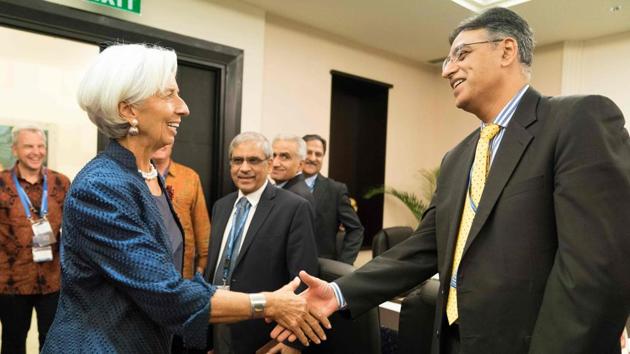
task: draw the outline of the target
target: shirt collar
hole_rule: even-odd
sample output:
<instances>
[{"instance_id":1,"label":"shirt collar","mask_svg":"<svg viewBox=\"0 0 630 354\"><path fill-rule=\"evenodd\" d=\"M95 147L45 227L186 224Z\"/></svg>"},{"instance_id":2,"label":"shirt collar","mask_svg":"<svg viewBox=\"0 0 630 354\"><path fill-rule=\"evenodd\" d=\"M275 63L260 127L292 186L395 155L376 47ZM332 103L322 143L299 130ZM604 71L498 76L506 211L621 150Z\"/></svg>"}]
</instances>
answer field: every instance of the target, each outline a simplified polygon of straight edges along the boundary
<instances>
[{"instance_id":1,"label":"shirt collar","mask_svg":"<svg viewBox=\"0 0 630 354\"><path fill-rule=\"evenodd\" d=\"M167 175L169 176L176 177L177 173L178 175L178 170L175 162L171 159L167 168Z\"/></svg>"},{"instance_id":2,"label":"shirt collar","mask_svg":"<svg viewBox=\"0 0 630 354\"><path fill-rule=\"evenodd\" d=\"M264 184L259 188L257 190L246 195L240 190L238 192L238 196L236 200L234 206L243 196L247 198L251 205L254 209L259 202L261 198L263 192L267 186L269 182L266 180Z\"/></svg>"},{"instance_id":3,"label":"shirt collar","mask_svg":"<svg viewBox=\"0 0 630 354\"><path fill-rule=\"evenodd\" d=\"M319 176L316 174L312 175L314 176L307 177L305 178L305 182L309 188L313 189L314 186L317 178Z\"/></svg>"},{"instance_id":4,"label":"shirt collar","mask_svg":"<svg viewBox=\"0 0 630 354\"><path fill-rule=\"evenodd\" d=\"M497 125L503 128L506 128L511 120L519 104L522 97L527 90L531 85L527 84L521 88L510 100L502 109L492 122ZM481 127L483 128L486 124L482 123Z\"/></svg>"},{"instance_id":5,"label":"shirt collar","mask_svg":"<svg viewBox=\"0 0 630 354\"><path fill-rule=\"evenodd\" d=\"M21 175L19 168L17 167L19 163L19 160L17 160L14 165L12 169L15 173L18 180L24 181L30 184L35 185L36 185L42 182L43 180L44 167L40 168L39 177L38 181L34 183L32 183L23 178Z\"/></svg>"}]
</instances>

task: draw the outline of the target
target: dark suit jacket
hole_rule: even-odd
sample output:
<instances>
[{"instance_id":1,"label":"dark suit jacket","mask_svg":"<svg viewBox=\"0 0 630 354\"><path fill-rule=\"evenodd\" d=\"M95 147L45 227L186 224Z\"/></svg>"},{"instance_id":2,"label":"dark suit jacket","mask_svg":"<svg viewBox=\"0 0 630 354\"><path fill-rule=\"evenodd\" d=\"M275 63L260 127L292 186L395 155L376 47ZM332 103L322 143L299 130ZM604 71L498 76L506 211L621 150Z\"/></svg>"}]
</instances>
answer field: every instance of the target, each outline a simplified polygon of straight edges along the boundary
<instances>
[{"instance_id":1,"label":"dark suit jacket","mask_svg":"<svg viewBox=\"0 0 630 354\"><path fill-rule=\"evenodd\" d=\"M299 274L300 270L318 273L318 263L309 203L292 193L268 184L263 192L237 258L231 281L231 290L248 293L277 290ZM231 213L238 194L234 192L217 201L213 207L211 232L206 279L212 281L218 258L224 232ZM270 340L269 335L274 326L261 320L252 320L230 325L235 353L251 354Z\"/></svg>"},{"instance_id":2,"label":"dark suit jacket","mask_svg":"<svg viewBox=\"0 0 630 354\"><path fill-rule=\"evenodd\" d=\"M308 201L314 208L315 204L315 200L313 196L305 182L305 178L303 174L298 174L291 179L287 181L287 182L282 188L290 191L302 197Z\"/></svg>"},{"instance_id":3,"label":"dark suit jacket","mask_svg":"<svg viewBox=\"0 0 630 354\"><path fill-rule=\"evenodd\" d=\"M315 225L316 230L315 235L320 257L334 259L352 265L354 262L360 249L363 239L363 233L364 229L360 221L358 216L352 207L348 198L348 193L346 185L318 174L314 184L313 196L315 200L317 218ZM345 233L343 247L338 255L336 244L336 239L340 223L345 227Z\"/></svg>"},{"instance_id":4,"label":"dark suit jacket","mask_svg":"<svg viewBox=\"0 0 630 354\"><path fill-rule=\"evenodd\" d=\"M628 226L630 205L630 141L621 111L609 99L600 96L542 97L531 87L525 94L506 131L490 171L459 267L458 282L459 323L462 349L467 353L619 353L619 337L630 308L630 235ZM416 285L436 272L440 274L440 291L437 301L432 352L439 353L445 321L445 310L456 236L460 222L469 172L479 134L478 129L443 157L436 193L421 225L411 237L354 273L338 281L353 316Z\"/></svg>"}]
</instances>

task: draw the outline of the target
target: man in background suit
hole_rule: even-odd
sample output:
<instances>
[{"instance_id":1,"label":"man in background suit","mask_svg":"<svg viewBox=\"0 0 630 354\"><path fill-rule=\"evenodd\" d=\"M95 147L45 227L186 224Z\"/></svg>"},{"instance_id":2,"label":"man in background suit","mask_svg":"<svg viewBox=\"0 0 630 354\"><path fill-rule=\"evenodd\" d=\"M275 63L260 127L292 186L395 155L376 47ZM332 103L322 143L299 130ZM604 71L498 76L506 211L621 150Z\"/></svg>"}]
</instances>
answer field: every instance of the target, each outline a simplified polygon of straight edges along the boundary
<instances>
[{"instance_id":1,"label":"man in background suit","mask_svg":"<svg viewBox=\"0 0 630 354\"><path fill-rule=\"evenodd\" d=\"M346 185L320 174L324 157L326 152L326 140L315 134L303 136L306 146L306 158L304 162L303 172L306 184L312 192L315 200L317 217L315 225L316 231L316 240L320 257L334 259L352 265L356 259L362 243L364 229L356 213L349 200ZM342 249L338 252L336 245L336 238L339 230L341 224L345 232Z\"/></svg>"},{"instance_id":2,"label":"man in background suit","mask_svg":"<svg viewBox=\"0 0 630 354\"><path fill-rule=\"evenodd\" d=\"M475 115L482 125L444 156L437 190L418 230L408 239L351 274L330 284L300 273L310 287L306 295L310 305L327 313L346 307L354 317L439 272L440 282L434 326L433 353L620 353L619 338L630 309L630 239L628 231L628 211L630 207L630 141L622 113L612 101L602 96L543 97L529 85L534 38L528 24L514 12L503 8L493 8L463 22L450 36L451 50L444 62L442 74L452 88L456 106Z\"/></svg>"},{"instance_id":3,"label":"man in background suit","mask_svg":"<svg viewBox=\"0 0 630 354\"><path fill-rule=\"evenodd\" d=\"M274 138L272 145L273 153L271 177L279 188L288 190L300 196L309 201L313 209L313 214L315 214L315 202L314 197L305 183L302 171L306 154L306 144L298 135L279 135Z\"/></svg>"},{"instance_id":4,"label":"man in background suit","mask_svg":"<svg viewBox=\"0 0 630 354\"><path fill-rule=\"evenodd\" d=\"M229 150L230 169L231 177L238 190L217 201L212 209L212 225L206 279L216 285L225 286L235 291L246 292L271 291L280 287L295 277L302 268L318 273L318 265L311 213L309 203L295 194L275 187L267 181L272 153L268 140L260 133L246 132L240 134L232 140ZM214 354L234 353L239 354L250 354L269 342L270 325L262 321L248 321L229 325L213 326Z\"/></svg>"}]
</instances>

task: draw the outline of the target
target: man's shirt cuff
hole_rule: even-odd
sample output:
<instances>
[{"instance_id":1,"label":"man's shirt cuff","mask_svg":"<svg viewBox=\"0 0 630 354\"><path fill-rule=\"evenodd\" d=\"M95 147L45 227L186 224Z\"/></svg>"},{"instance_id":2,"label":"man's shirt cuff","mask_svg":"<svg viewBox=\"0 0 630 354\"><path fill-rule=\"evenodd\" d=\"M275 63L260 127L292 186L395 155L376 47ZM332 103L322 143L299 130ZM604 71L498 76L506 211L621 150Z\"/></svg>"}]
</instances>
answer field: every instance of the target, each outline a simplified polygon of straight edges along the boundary
<instances>
[{"instance_id":1,"label":"man's shirt cuff","mask_svg":"<svg viewBox=\"0 0 630 354\"><path fill-rule=\"evenodd\" d=\"M335 282L329 282L330 285L336 298L339 308L338 307L339 310L343 310L347 308L347 304L339 287Z\"/></svg>"}]
</instances>

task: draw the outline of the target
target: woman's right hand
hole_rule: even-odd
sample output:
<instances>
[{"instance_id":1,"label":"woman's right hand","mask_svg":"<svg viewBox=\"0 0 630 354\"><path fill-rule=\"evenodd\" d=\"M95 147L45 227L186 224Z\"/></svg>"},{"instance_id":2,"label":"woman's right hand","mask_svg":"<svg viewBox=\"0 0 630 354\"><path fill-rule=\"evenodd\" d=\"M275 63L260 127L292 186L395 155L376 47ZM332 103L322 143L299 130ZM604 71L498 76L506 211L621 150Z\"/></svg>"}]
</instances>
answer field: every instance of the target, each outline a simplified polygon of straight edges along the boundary
<instances>
[{"instance_id":1,"label":"woman's right hand","mask_svg":"<svg viewBox=\"0 0 630 354\"><path fill-rule=\"evenodd\" d=\"M264 293L266 300L264 315L266 319L275 321L283 327L291 331L305 346L309 346L309 339L318 344L326 338L322 325L327 328L331 327L327 317L317 313L310 313L305 299L295 294L294 292L300 284L300 280L297 276L295 279L276 291L269 293Z\"/></svg>"}]
</instances>

